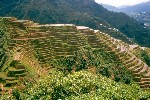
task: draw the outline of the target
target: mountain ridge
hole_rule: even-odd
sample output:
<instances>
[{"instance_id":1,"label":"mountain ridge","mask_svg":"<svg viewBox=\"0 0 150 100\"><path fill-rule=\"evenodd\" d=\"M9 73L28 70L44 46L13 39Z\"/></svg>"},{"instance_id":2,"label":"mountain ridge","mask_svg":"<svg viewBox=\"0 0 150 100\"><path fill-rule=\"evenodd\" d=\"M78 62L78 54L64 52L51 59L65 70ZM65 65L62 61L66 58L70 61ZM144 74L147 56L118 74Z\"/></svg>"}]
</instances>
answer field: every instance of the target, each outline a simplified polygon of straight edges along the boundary
<instances>
[{"instance_id":1,"label":"mountain ridge","mask_svg":"<svg viewBox=\"0 0 150 100\"><path fill-rule=\"evenodd\" d=\"M138 4L128 7L123 8L120 10L127 13L134 12L138 13L143 12L149 12L150 10L150 6L149 8L150 2L150 1L146 1L148 2L145 2Z\"/></svg>"}]
</instances>

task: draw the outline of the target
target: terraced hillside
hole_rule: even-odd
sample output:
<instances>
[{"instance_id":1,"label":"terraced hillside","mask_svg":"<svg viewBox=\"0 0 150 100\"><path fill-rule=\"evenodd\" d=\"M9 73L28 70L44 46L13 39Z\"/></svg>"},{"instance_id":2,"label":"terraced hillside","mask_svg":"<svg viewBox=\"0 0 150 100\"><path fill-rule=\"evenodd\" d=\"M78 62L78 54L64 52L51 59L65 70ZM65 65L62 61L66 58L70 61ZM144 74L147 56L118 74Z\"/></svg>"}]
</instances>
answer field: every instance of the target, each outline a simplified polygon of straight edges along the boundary
<instances>
[{"instance_id":1,"label":"terraced hillside","mask_svg":"<svg viewBox=\"0 0 150 100\"><path fill-rule=\"evenodd\" d=\"M16 87L20 85L22 80L31 77L37 77L44 76L48 75L50 69L55 68L62 71L66 73L72 73L76 71L83 70L87 70L93 73L99 73L114 80L123 82L127 84L131 83L132 79L137 83L143 88L150 88L150 69L147 64L134 54L131 50L133 46L127 44L119 40L113 38L108 35L97 30L94 30L87 27L81 26L76 26L72 24L52 24L40 25L31 21L27 20L18 20L12 17L7 17L3 18L0 18L1 26L1 39L5 39L5 42L2 42L1 46L1 50L0 55L1 53L0 72L0 83L1 87L0 94L9 93Z\"/></svg>"}]
</instances>

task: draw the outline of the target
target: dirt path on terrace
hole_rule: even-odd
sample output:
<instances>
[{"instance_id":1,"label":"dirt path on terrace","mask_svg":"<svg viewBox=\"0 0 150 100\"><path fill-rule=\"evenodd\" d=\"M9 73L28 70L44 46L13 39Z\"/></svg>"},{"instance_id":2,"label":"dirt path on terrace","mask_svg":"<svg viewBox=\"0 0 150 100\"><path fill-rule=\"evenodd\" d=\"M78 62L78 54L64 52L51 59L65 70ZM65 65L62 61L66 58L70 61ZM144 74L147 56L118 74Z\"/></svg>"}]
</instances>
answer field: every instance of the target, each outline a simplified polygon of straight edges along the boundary
<instances>
[{"instance_id":1,"label":"dirt path on terrace","mask_svg":"<svg viewBox=\"0 0 150 100\"><path fill-rule=\"evenodd\" d=\"M21 52L17 52L14 57L14 60L20 60L21 54Z\"/></svg>"},{"instance_id":2,"label":"dirt path on terrace","mask_svg":"<svg viewBox=\"0 0 150 100\"><path fill-rule=\"evenodd\" d=\"M45 38L47 37L38 37L34 38L21 38L11 39L14 40L20 40L24 41L31 40L40 39Z\"/></svg>"}]
</instances>

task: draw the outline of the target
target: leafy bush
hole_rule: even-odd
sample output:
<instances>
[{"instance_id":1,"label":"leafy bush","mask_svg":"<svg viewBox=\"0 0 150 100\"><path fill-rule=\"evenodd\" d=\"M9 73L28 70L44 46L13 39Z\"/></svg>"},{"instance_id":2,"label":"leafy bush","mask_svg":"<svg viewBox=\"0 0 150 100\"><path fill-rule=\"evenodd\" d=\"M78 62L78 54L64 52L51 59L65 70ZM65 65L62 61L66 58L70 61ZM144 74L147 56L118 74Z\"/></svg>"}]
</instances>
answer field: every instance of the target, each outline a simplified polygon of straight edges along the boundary
<instances>
[{"instance_id":1,"label":"leafy bush","mask_svg":"<svg viewBox=\"0 0 150 100\"><path fill-rule=\"evenodd\" d=\"M112 80L101 76L102 75L97 75L90 73L86 71L82 71L73 73L66 76L61 72L56 71L52 70L49 76L45 78L41 78L40 80L37 80L37 83L27 89L26 91L22 92L20 96L22 99L35 100L41 99L48 100L53 99L51 100L65 99L74 100L72 99L79 100L84 100L82 99L89 100L102 99L113 100L111 99L120 100L122 99L127 100L132 100L145 99L149 97L150 97L150 93L143 90L138 86L135 84L126 85L121 83L117 83L113 81Z\"/></svg>"}]
</instances>

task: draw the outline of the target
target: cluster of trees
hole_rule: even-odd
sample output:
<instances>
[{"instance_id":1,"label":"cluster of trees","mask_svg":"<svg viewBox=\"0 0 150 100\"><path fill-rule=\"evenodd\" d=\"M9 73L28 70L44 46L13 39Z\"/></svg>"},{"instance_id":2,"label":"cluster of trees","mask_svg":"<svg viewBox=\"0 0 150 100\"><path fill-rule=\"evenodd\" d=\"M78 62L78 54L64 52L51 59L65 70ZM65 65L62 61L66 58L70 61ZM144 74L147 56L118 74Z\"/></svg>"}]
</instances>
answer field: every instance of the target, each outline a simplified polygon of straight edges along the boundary
<instances>
[{"instance_id":1,"label":"cluster of trees","mask_svg":"<svg viewBox=\"0 0 150 100\"><path fill-rule=\"evenodd\" d=\"M106 77L111 78L116 81L118 82L122 82L128 84L129 84L133 81L133 77L131 72L123 66L119 60L116 56L111 53L113 52L105 52L105 50L102 49L98 50L93 50L95 51L89 50L83 52L81 51L76 52L74 56L70 57L66 57L62 59L58 60L55 61L54 64L56 67L57 68L61 70L66 73L71 73L75 71L87 70L91 68L95 68L96 69L95 72L97 74L101 74ZM116 59L119 62L109 62ZM114 58L109 58L109 56L107 55L114 56Z\"/></svg>"},{"instance_id":2,"label":"cluster of trees","mask_svg":"<svg viewBox=\"0 0 150 100\"><path fill-rule=\"evenodd\" d=\"M150 66L150 54L147 54L149 53L145 51L141 51L141 55L140 55L144 62L149 66Z\"/></svg>"}]
</instances>

